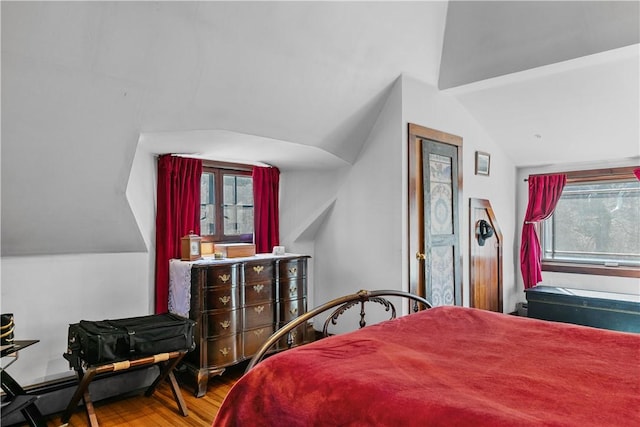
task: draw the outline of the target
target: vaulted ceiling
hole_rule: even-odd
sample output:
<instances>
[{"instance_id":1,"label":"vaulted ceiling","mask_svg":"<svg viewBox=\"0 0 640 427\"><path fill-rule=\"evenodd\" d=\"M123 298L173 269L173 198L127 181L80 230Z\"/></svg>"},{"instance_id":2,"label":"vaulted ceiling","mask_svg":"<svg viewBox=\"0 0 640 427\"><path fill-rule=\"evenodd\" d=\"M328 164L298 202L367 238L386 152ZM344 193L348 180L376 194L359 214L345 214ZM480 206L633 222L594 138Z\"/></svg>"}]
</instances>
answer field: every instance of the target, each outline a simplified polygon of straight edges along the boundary
<instances>
[{"instance_id":1,"label":"vaulted ceiling","mask_svg":"<svg viewBox=\"0 0 640 427\"><path fill-rule=\"evenodd\" d=\"M387 2L360 2L201 4L191 14L197 14L191 48L176 54L192 66L191 75L182 73L181 93L168 92L186 107L177 114L208 114L195 125L186 117L183 126L236 132L239 139L256 142L250 159L290 167L305 155L297 149L295 158L284 159L270 142L259 137L317 147L334 155L341 161L353 162L395 78L403 72L445 91L458 99L504 149L517 167L557 163L594 161L639 155L639 76L640 11L638 2L584 1L429 1L401 3ZM170 150L193 136L171 122L176 112L166 109L173 117L162 116L153 123L154 130L168 130L166 134L145 135L144 140ZM248 156L241 145L231 144L210 134L206 145L193 141L193 152L204 155L226 153L231 160ZM315 152L307 152L310 161L298 164L323 166L332 160L318 161Z\"/></svg>"},{"instance_id":2,"label":"vaulted ceiling","mask_svg":"<svg viewBox=\"0 0 640 427\"><path fill-rule=\"evenodd\" d=\"M527 166L615 159L640 155L640 66L640 2L590 1L449 1L438 87L454 95L479 121L518 166Z\"/></svg>"},{"instance_id":3,"label":"vaulted ceiling","mask_svg":"<svg viewBox=\"0 0 640 427\"><path fill-rule=\"evenodd\" d=\"M231 160L271 163L284 169L338 166L355 162L395 80L403 73L445 92L459 101L518 166L628 158L639 155L639 76L639 1L495 2L420 1L400 2L224 2L212 1L190 2L1 2L2 82L2 254L129 251L145 249L134 219L124 196L135 151L143 145L152 152L189 152ZM23 235L38 235L37 247L26 244ZM99 235L91 241L73 235Z\"/></svg>"}]
</instances>

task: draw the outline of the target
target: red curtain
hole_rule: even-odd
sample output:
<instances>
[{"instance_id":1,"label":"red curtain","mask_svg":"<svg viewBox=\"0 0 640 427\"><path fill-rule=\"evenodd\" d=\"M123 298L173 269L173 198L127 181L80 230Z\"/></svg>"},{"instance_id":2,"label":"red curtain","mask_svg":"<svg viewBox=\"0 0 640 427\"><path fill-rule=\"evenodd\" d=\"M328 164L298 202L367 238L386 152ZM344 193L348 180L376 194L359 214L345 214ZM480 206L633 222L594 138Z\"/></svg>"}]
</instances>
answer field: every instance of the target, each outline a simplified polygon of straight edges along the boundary
<instances>
[{"instance_id":1,"label":"red curtain","mask_svg":"<svg viewBox=\"0 0 640 427\"><path fill-rule=\"evenodd\" d=\"M637 168L633 170L633 172L637 179L640 180L640 168Z\"/></svg>"},{"instance_id":2,"label":"red curtain","mask_svg":"<svg viewBox=\"0 0 640 427\"><path fill-rule=\"evenodd\" d=\"M562 193L566 180L566 174L553 175L530 176L528 180L529 188L529 200L522 231L521 247L520 254L521 268L525 289L531 288L542 280L541 269L541 249L535 226L536 223L550 217L553 212Z\"/></svg>"},{"instance_id":3,"label":"red curtain","mask_svg":"<svg viewBox=\"0 0 640 427\"><path fill-rule=\"evenodd\" d=\"M168 312L169 268L169 260L173 258L180 258L180 251L181 237L191 232L200 235L200 194L202 167L202 161L198 159L191 159L168 155L159 156L158 163L157 204L156 223L156 243L155 310L157 314Z\"/></svg>"},{"instance_id":4,"label":"red curtain","mask_svg":"<svg viewBox=\"0 0 640 427\"><path fill-rule=\"evenodd\" d=\"M262 253L271 252L274 246L279 245L279 170L274 167L254 167L252 171L253 183L254 207L254 226L256 253Z\"/></svg>"}]
</instances>

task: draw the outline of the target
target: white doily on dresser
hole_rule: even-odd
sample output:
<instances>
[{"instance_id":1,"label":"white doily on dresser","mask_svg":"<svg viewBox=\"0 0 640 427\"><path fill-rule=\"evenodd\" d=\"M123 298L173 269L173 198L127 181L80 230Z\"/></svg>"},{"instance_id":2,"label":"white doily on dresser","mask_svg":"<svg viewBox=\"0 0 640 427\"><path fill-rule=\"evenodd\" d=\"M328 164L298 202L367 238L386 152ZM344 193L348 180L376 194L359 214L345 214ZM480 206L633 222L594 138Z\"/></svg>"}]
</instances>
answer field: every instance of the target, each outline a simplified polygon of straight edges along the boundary
<instances>
[{"instance_id":1,"label":"white doily on dresser","mask_svg":"<svg viewBox=\"0 0 640 427\"><path fill-rule=\"evenodd\" d=\"M168 308L169 312L188 318L189 316L191 293L191 271L192 263L182 261L175 259L170 260L169 281L169 293Z\"/></svg>"}]
</instances>

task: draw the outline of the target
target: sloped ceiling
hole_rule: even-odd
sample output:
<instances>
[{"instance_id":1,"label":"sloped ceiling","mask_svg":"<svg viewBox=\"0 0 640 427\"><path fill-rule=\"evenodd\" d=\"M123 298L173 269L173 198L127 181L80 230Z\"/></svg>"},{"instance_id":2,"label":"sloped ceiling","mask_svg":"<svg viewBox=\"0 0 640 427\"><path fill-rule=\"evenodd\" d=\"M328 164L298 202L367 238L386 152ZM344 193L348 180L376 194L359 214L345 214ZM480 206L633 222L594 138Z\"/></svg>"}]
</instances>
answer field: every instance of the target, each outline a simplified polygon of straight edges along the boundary
<instances>
[{"instance_id":1,"label":"sloped ceiling","mask_svg":"<svg viewBox=\"0 0 640 427\"><path fill-rule=\"evenodd\" d=\"M447 16L438 88L445 89L599 53L639 43L640 2L590 1L451 1L448 6Z\"/></svg>"},{"instance_id":2,"label":"sloped ceiling","mask_svg":"<svg viewBox=\"0 0 640 427\"><path fill-rule=\"evenodd\" d=\"M321 153L328 166L354 163L394 81L404 73L435 87L451 70L468 68L470 72L445 85L444 89L459 100L509 155L516 166L555 163L569 159L574 162L638 156L638 2L569 2L552 18L547 12L533 13L548 2L530 2L526 20L507 2L91 2L2 2L2 255L142 251L146 249L124 195L132 160L141 141L161 152L206 152L201 136L206 135L228 157L295 168L295 161L284 154L292 144L312 148L302 165L313 163L313 152ZM468 31L474 40L485 41L485 54L479 58L452 50L453 43L468 44L461 35ZM522 23L531 18L547 36L525 43L519 33L536 33ZM570 54L574 34L586 33L589 49ZM490 59L496 66L489 75L473 69L475 61ZM548 56L555 44L549 40L568 40L556 56ZM585 4L597 3L598 19L590 9ZM510 44L492 42L496 38L517 41ZM604 33L593 30L601 25L609 29ZM546 20L566 23L546 26ZM538 148L533 156L530 149L534 141ZM216 138L236 133L238 138ZM523 61L539 57L544 62Z\"/></svg>"},{"instance_id":3,"label":"sloped ceiling","mask_svg":"<svg viewBox=\"0 0 640 427\"><path fill-rule=\"evenodd\" d=\"M449 3L439 79L439 87L457 98L479 121L518 166L589 162L640 156L640 47L640 2L590 1L470 1L462 2L454 1Z\"/></svg>"}]
</instances>

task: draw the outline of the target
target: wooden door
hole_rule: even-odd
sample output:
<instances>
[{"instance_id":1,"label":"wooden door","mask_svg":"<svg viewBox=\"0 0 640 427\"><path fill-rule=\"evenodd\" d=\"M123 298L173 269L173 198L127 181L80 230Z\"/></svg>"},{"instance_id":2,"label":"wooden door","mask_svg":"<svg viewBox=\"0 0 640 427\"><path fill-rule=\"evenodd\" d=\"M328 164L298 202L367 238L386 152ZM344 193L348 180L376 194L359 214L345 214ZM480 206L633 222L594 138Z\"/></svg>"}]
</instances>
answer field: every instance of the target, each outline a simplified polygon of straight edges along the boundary
<instances>
[{"instance_id":1,"label":"wooden door","mask_svg":"<svg viewBox=\"0 0 640 427\"><path fill-rule=\"evenodd\" d=\"M503 290L502 251L502 235L489 201L482 199L470 199L470 233L469 237L470 247L470 306L476 308L499 312L503 312L503 299L502 294ZM486 221L493 228L493 234L485 239L479 239L479 227L480 221Z\"/></svg>"},{"instance_id":2,"label":"wooden door","mask_svg":"<svg viewBox=\"0 0 640 427\"><path fill-rule=\"evenodd\" d=\"M410 124L409 131L409 261L410 291L426 298L435 306L444 305L462 305L462 258L460 246L460 221L462 178L461 151L462 139L457 136Z\"/></svg>"}]
</instances>

